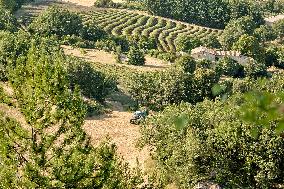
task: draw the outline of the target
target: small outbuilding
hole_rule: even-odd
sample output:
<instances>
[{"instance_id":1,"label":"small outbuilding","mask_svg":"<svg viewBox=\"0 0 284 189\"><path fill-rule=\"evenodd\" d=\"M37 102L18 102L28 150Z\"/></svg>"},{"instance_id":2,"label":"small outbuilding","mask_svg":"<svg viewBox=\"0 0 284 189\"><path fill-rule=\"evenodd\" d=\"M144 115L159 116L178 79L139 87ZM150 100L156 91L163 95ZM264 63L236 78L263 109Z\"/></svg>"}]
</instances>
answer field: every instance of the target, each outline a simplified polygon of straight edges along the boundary
<instances>
[{"instance_id":1,"label":"small outbuilding","mask_svg":"<svg viewBox=\"0 0 284 189\"><path fill-rule=\"evenodd\" d=\"M212 49L210 49L206 47L201 46L196 48L191 51L191 56L196 59L206 59L210 61L217 61L222 58L227 57L231 58L237 61L238 63L243 65L250 61L252 58L243 55L242 56L240 52L236 51L224 51Z\"/></svg>"}]
</instances>

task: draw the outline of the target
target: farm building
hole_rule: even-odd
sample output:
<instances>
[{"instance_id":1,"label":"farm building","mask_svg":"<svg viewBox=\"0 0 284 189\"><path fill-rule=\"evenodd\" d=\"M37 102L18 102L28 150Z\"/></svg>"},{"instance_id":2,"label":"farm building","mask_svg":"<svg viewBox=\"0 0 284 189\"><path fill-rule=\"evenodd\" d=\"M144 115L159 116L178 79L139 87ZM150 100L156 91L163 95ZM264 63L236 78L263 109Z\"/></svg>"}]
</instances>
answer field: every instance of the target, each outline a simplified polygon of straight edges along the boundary
<instances>
[{"instance_id":1,"label":"farm building","mask_svg":"<svg viewBox=\"0 0 284 189\"><path fill-rule=\"evenodd\" d=\"M206 59L212 61L217 61L222 58L227 57L229 57L235 60L239 63L243 65L247 63L251 58L240 54L240 52L236 51L225 51L210 49L202 46L196 48L191 51L191 56L196 59Z\"/></svg>"}]
</instances>

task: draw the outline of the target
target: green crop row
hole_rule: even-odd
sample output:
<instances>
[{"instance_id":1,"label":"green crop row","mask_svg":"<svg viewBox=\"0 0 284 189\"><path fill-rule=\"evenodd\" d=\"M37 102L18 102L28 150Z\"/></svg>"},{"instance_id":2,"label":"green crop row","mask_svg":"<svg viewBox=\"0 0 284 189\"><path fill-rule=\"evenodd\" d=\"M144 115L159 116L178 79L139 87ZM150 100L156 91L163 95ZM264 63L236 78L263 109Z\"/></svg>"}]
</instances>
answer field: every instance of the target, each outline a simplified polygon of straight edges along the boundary
<instances>
[{"instance_id":1,"label":"green crop row","mask_svg":"<svg viewBox=\"0 0 284 189\"><path fill-rule=\"evenodd\" d=\"M176 48L175 41L179 36L186 35L198 38L202 40L203 39L209 36L217 36L221 34L221 30L212 29L189 24L179 22L171 20L153 16L135 13L130 11L114 10L98 10L89 14L83 15L84 22L95 21L102 28L107 32L117 36L121 35L128 36L134 35L139 36L144 36L154 38L157 40L159 50L166 51L175 52Z\"/></svg>"}]
</instances>

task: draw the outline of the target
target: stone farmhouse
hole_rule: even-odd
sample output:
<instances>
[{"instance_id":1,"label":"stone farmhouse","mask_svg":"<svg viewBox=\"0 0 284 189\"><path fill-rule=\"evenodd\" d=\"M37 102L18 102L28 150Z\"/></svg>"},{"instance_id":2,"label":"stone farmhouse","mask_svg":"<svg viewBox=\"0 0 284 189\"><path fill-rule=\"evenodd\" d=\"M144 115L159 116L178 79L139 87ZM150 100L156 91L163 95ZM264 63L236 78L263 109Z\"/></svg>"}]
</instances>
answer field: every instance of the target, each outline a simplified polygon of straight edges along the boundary
<instances>
[{"instance_id":1,"label":"stone farmhouse","mask_svg":"<svg viewBox=\"0 0 284 189\"><path fill-rule=\"evenodd\" d=\"M191 56L196 59L206 59L210 61L217 61L222 58L227 57L231 58L237 61L239 64L244 65L252 59L252 58L245 56L241 55L240 52L236 51L225 51L210 49L202 46L196 48L191 51Z\"/></svg>"}]
</instances>

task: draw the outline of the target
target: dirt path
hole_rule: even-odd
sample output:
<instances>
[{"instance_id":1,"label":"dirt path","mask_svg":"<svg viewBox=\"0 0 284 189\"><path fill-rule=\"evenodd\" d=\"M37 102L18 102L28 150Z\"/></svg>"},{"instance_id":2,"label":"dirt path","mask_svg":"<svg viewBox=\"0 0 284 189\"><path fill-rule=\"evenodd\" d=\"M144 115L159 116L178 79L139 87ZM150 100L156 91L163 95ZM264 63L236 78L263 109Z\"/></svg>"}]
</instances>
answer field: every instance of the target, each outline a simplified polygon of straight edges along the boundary
<instances>
[{"instance_id":1,"label":"dirt path","mask_svg":"<svg viewBox=\"0 0 284 189\"><path fill-rule=\"evenodd\" d=\"M117 147L117 151L120 156L123 157L126 162L128 162L131 167L135 167L138 159L141 169L144 170L144 162L150 158L149 151L145 148L141 150L136 147L136 143L140 136L139 127L138 125L133 125L129 123L130 118L132 117L132 113L128 112L124 110L124 106L119 102L115 101L107 101L113 111L109 113L103 115L91 117L86 119L83 128L90 137L92 142L94 146L96 146L109 135L111 141L115 143ZM31 127L27 124L25 119L21 112L16 108L0 103L0 111L4 112L8 116L15 119L27 130L31 130ZM6 93L12 96L14 91L10 88L7 84L0 82L0 84L4 89ZM120 95L122 94L117 94L121 100L124 97Z\"/></svg>"},{"instance_id":2,"label":"dirt path","mask_svg":"<svg viewBox=\"0 0 284 189\"><path fill-rule=\"evenodd\" d=\"M84 53L78 48L74 48L70 46L62 45L65 54L70 55L72 55L83 59L87 61L96 62L104 64L114 64L119 66L123 66L143 71L148 71L159 70L164 69L170 66L170 63L148 56L145 57L146 61L144 66L135 66L123 64L119 64L116 62L115 55L111 53L99 50L93 49L84 49Z\"/></svg>"},{"instance_id":3,"label":"dirt path","mask_svg":"<svg viewBox=\"0 0 284 189\"><path fill-rule=\"evenodd\" d=\"M144 170L145 161L149 159L149 151L145 147L141 151L136 147L136 143L140 136L139 127L138 125L134 125L129 123L132 113L123 110L123 106L118 102L111 101L109 102L112 106L113 111L110 113L105 115L97 116L87 119L83 127L84 129L91 138L94 145L98 144L102 140L109 136L113 142L117 145L117 150L118 154L124 158L129 164L132 167L136 166L136 161L138 160L141 169Z\"/></svg>"},{"instance_id":4,"label":"dirt path","mask_svg":"<svg viewBox=\"0 0 284 189\"><path fill-rule=\"evenodd\" d=\"M61 1L72 3L83 6L93 6L96 1L97 0L63 0ZM124 0L113 0L113 2L118 3L124 2Z\"/></svg>"}]
</instances>

